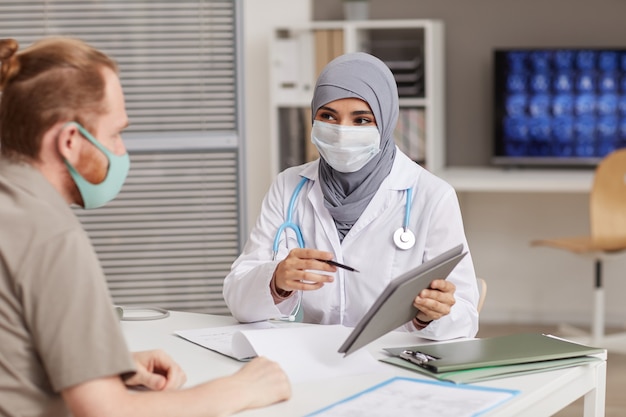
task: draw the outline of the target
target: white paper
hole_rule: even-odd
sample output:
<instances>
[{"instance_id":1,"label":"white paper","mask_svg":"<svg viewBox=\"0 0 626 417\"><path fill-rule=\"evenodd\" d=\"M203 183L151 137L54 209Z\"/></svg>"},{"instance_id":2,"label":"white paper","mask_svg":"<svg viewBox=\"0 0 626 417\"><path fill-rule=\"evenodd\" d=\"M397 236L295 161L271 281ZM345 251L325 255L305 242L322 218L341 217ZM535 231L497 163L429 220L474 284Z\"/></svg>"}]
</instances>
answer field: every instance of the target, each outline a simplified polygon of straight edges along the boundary
<instances>
[{"instance_id":1,"label":"white paper","mask_svg":"<svg viewBox=\"0 0 626 417\"><path fill-rule=\"evenodd\" d=\"M233 349L232 340L235 333L242 330L255 329L264 329L275 328L274 325L268 322L259 322L255 323L241 324L236 325L174 331L174 333L186 339L191 342L238 360L246 360L256 355L252 352L246 351L235 353Z\"/></svg>"},{"instance_id":2,"label":"white paper","mask_svg":"<svg viewBox=\"0 0 626 417\"><path fill-rule=\"evenodd\" d=\"M283 327L267 330L245 330L234 336L234 342L238 344L247 341L253 346L258 356L264 356L279 363L293 383L297 382L332 378L347 375L352 375L373 372L384 369L384 365L379 362L365 349L361 349L346 357L338 352L339 347L348 336L352 329L339 325L314 325L316 326Z\"/></svg>"},{"instance_id":3,"label":"white paper","mask_svg":"<svg viewBox=\"0 0 626 417\"><path fill-rule=\"evenodd\" d=\"M292 326L278 327L264 322L265 328L262 323L247 324L212 328L185 330L174 332L189 341L240 360L252 356L264 356L280 364L292 382L297 382L373 372L384 369L384 365L379 362L364 348L345 357L337 351L352 329L337 325Z\"/></svg>"},{"instance_id":4,"label":"white paper","mask_svg":"<svg viewBox=\"0 0 626 417\"><path fill-rule=\"evenodd\" d=\"M327 417L378 417L401 416L438 417L473 417L481 415L517 395L519 391L475 386L450 384L437 381L429 381L397 377L389 380L360 393L306 416Z\"/></svg>"}]
</instances>

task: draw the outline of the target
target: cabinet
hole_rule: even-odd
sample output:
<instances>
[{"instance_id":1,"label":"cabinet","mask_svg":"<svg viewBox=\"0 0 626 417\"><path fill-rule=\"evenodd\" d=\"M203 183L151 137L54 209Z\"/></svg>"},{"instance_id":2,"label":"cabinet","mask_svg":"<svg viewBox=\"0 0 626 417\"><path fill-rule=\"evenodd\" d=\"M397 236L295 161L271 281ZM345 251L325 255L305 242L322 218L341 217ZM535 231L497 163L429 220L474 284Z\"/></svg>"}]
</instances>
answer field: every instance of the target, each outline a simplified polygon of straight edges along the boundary
<instances>
[{"instance_id":1,"label":"cabinet","mask_svg":"<svg viewBox=\"0 0 626 417\"><path fill-rule=\"evenodd\" d=\"M330 60L344 53L363 51L373 54L387 63L397 81L400 98L400 115L397 129L394 135L396 142L410 157L433 172L443 168L445 159L444 108L444 39L443 23L435 20L365 20L361 21L319 21L296 27L285 26L274 28L270 45L270 131L273 160L272 169L274 174L290 166L297 165L317 157L316 150L310 142L311 115L310 104L316 79L320 71Z\"/></svg>"}]
</instances>

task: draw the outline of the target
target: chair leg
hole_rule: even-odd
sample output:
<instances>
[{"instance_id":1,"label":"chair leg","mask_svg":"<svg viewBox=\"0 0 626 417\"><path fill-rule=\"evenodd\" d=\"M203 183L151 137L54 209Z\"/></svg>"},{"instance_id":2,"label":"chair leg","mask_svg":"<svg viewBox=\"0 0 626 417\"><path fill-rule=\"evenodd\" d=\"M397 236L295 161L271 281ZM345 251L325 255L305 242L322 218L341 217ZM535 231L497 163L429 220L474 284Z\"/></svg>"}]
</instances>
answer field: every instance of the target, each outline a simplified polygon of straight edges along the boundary
<instances>
[{"instance_id":1,"label":"chair leg","mask_svg":"<svg viewBox=\"0 0 626 417\"><path fill-rule=\"evenodd\" d=\"M591 332L585 332L584 330L568 325L560 325L558 330L560 334L582 343L605 348L611 351L626 354L626 332L615 333L608 335L605 334L605 297L603 285L602 264L600 260L595 260L595 270L594 297L592 311Z\"/></svg>"},{"instance_id":2,"label":"chair leg","mask_svg":"<svg viewBox=\"0 0 626 417\"><path fill-rule=\"evenodd\" d=\"M600 260L595 260L595 272L594 295L593 320L592 323L592 344L599 345L601 344L604 338L604 319L605 304L604 291L602 283L602 264Z\"/></svg>"}]
</instances>

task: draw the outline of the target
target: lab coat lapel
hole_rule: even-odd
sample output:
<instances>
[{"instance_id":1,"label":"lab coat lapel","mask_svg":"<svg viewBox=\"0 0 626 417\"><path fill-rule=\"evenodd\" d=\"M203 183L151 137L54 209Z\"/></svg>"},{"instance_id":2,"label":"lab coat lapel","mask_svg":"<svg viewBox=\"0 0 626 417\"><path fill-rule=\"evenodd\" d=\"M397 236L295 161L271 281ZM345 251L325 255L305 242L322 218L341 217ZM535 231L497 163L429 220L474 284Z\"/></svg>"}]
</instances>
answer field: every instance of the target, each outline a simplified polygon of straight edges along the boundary
<instances>
[{"instance_id":1,"label":"lab coat lapel","mask_svg":"<svg viewBox=\"0 0 626 417\"><path fill-rule=\"evenodd\" d=\"M314 210L315 215L322 226L327 238L331 245L335 253L341 253L340 248L341 245L336 227L333 219L329 212L325 207L323 194L317 180L307 196Z\"/></svg>"},{"instance_id":2,"label":"lab coat lapel","mask_svg":"<svg viewBox=\"0 0 626 417\"><path fill-rule=\"evenodd\" d=\"M353 226L345 237L343 242L350 241L356 238L361 231L388 209L393 196L391 195L394 191L385 186L387 181L386 179L376 193L357 221Z\"/></svg>"},{"instance_id":3,"label":"lab coat lapel","mask_svg":"<svg viewBox=\"0 0 626 417\"><path fill-rule=\"evenodd\" d=\"M357 238L358 234L371 223L389 209L392 202L398 199L397 193L400 192L404 193L407 188L411 187L417 176L418 169L416 164L410 160L402 153L397 151L392 170L380 186L378 190L360 217L346 236L344 242ZM398 218L398 228L402 225L403 217Z\"/></svg>"}]
</instances>

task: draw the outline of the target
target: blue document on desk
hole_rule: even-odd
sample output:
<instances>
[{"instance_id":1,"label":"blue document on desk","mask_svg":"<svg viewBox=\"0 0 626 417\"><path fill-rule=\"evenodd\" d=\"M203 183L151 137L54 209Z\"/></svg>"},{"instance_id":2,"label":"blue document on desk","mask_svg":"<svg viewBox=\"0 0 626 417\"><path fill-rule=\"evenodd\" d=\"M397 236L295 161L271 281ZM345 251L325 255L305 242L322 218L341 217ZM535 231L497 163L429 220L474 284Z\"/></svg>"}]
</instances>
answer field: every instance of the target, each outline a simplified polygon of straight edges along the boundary
<instances>
[{"instance_id":1,"label":"blue document on desk","mask_svg":"<svg viewBox=\"0 0 626 417\"><path fill-rule=\"evenodd\" d=\"M304 417L398 416L439 417L443 416L466 417L475 417L483 415L518 395L520 391L504 389L464 385L455 385L447 383L400 377L395 377L336 403L332 404Z\"/></svg>"}]
</instances>

